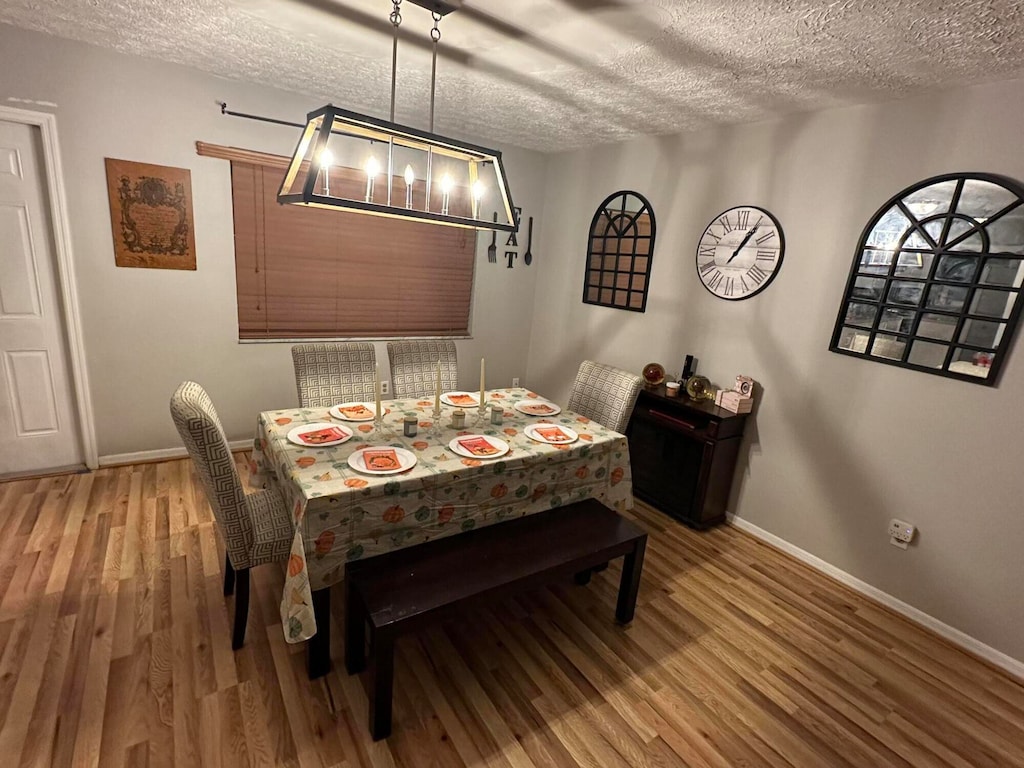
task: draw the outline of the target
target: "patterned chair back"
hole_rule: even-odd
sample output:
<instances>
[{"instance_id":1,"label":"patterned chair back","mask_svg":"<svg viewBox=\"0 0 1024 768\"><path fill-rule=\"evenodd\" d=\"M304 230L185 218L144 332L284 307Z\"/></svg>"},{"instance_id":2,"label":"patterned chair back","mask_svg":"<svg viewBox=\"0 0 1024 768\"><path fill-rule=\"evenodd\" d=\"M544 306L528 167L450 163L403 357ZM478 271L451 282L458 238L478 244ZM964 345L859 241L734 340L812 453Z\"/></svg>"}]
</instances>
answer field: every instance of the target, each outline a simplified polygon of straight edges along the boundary
<instances>
[{"instance_id":1,"label":"patterned chair back","mask_svg":"<svg viewBox=\"0 0 1024 768\"><path fill-rule=\"evenodd\" d=\"M291 348L300 406L304 408L328 407L342 402L374 400L374 376L376 360L374 344L366 342L350 342L346 343L312 343L295 345Z\"/></svg>"},{"instance_id":2,"label":"patterned chair back","mask_svg":"<svg viewBox=\"0 0 1024 768\"><path fill-rule=\"evenodd\" d=\"M225 435L215 409L207 393L199 383L186 381L177 388L170 401L170 409L173 420L198 473L220 529L232 565L237 569L247 568L253 546L253 524L241 482Z\"/></svg>"},{"instance_id":3,"label":"patterned chair back","mask_svg":"<svg viewBox=\"0 0 1024 768\"><path fill-rule=\"evenodd\" d=\"M612 430L623 434L625 430L642 384L641 376L611 366L587 360L580 365L572 390L568 405L569 409L587 417Z\"/></svg>"},{"instance_id":4,"label":"patterned chair back","mask_svg":"<svg viewBox=\"0 0 1024 768\"><path fill-rule=\"evenodd\" d=\"M456 347L453 341L427 341L410 341L388 342L387 346L390 365L393 391L396 398L428 397L434 395L435 387L437 361L441 361L442 392L458 390L458 373Z\"/></svg>"}]
</instances>

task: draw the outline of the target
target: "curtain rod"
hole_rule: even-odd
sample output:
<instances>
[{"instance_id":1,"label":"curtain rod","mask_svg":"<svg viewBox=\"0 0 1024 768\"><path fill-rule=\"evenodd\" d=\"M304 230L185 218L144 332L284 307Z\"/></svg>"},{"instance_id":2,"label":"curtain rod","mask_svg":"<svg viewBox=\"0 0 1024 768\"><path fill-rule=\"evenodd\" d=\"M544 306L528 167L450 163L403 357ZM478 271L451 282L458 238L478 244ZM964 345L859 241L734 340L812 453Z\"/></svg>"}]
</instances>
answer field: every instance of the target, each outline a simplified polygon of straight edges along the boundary
<instances>
[{"instance_id":1,"label":"curtain rod","mask_svg":"<svg viewBox=\"0 0 1024 768\"><path fill-rule=\"evenodd\" d=\"M268 117L229 110L226 102L218 101L217 103L220 107L222 115L241 118L301 129L305 129L307 125L294 122ZM375 140L361 135L339 130L332 129L332 135L338 135L370 141L371 145Z\"/></svg>"},{"instance_id":2,"label":"curtain rod","mask_svg":"<svg viewBox=\"0 0 1024 768\"><path fill-rule=\"evenodd\" d=\"M300 128L305 128L306 125L279 119L239 112L229 110L226 102L221 101L217 102L221 109L221 115L236 117L286 126Z\"/></svg>"}]
</instances>

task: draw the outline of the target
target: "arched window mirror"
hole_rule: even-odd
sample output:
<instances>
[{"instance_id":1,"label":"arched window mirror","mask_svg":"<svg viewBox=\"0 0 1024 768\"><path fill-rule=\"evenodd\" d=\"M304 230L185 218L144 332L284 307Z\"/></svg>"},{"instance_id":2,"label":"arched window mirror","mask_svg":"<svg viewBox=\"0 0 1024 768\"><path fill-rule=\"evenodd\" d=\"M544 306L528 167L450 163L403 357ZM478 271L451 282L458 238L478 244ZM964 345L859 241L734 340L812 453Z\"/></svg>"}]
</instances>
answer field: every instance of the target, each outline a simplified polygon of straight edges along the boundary
<instances>
[{"instance_id":1,"label":"arched window mirror","mask_svg":"<svg viewBox=\"0 0 1024 768\"><path fill-rule=\"evenodd\" d=\"M977 383L995 384L1024 304L1020 296L1024 279L1024 187L1009 178L985 174L953 174L927 179L904 190L884 204L868 224L859 242L830 347L833 351Z\"/></svg>"},{"instance_id":2,"label":"arched window mirror","mask_svg":"<svg viewBox=\"0 0 1024 768\"><path fill-rule=\"evenodd\" d=\"M639 312L645 311L656 229L654 213L647 199L634 191L619 191L605 199L597 209L592 220L589 236L583 302L587 303Z\"/></svg>"}]
</instances>

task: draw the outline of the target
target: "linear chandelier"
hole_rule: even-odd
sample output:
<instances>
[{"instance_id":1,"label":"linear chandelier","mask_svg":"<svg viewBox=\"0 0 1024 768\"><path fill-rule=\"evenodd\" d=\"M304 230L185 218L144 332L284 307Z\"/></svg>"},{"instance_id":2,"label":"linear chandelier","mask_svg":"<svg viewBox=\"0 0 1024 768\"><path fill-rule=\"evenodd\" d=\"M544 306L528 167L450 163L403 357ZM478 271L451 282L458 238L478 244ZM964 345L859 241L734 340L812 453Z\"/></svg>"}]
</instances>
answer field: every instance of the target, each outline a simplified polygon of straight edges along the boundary
<instances>
[{"instance_id":1,"label":"linear chandelier","mask_svg":"<svg viewBox=\"0 0 1024 768\"><path fill-rule=\"evenodd\" d=\"M433 134L437 47L440 38L439 21L457 7L441 0L409 0L416 5L431 10L434 24L431 34L433 45L429 132L394 123L398 34L401 21L400 0L392 0L393 47L390 120L384 120L327 105L310 113L277 197L277 202L422 221L437 224L487 230L516 231L519 226L499 151Z\"/></svg>"}]
</instances>

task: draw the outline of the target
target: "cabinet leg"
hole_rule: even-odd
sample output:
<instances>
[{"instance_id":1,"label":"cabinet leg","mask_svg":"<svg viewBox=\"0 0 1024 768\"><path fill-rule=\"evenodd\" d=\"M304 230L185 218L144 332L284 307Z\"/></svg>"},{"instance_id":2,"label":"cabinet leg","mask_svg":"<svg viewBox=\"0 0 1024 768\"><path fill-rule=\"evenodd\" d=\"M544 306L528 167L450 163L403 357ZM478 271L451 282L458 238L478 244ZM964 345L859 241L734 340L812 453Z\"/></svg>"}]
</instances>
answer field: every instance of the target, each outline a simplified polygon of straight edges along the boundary
<instances>
[{"instance_id":1,"label":"cabinet leg","mask_svg":"<svg viewBox=\"0 0 1024 768\"><path fill-rule=\"evenodd\" d=\"M633 551L625 556L619 590L616 612L616 619L623 624L629 623L634 616L646 545L647 534L637 540Z\"/></svg>"},{"instance_id":2,"label":"cabinet leg","mask_svg":"<svg viewBox=\"0 0 1024 768\"><path fill-rule=\"evenodd\" d=\"M588 568L588 569L578 572L574 576L574 580L577 585L586 585L591 581L592 570Z\"/></svg>"}]
</instances>

